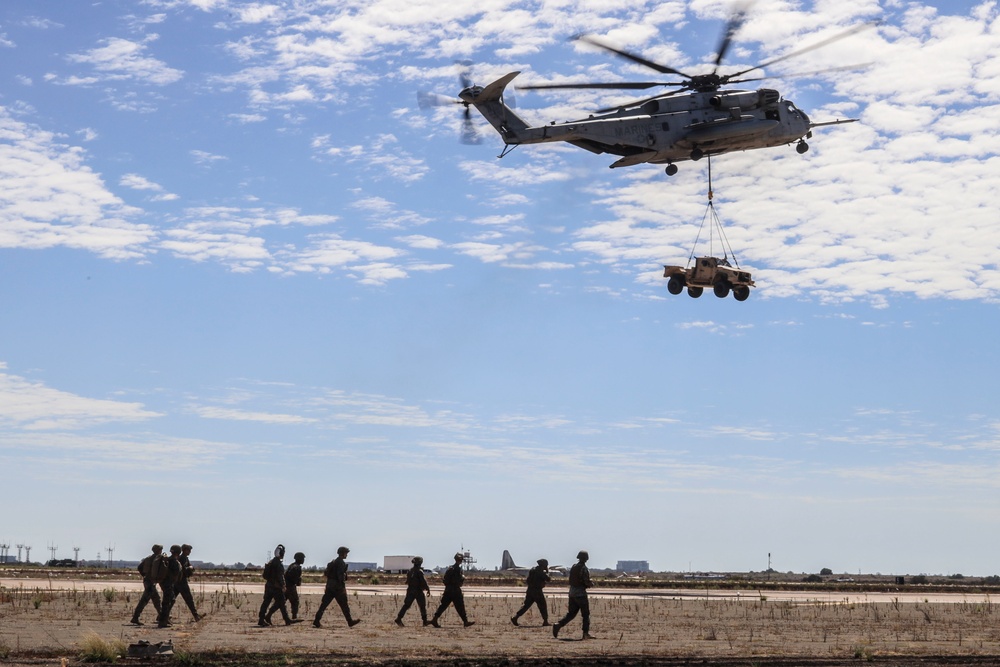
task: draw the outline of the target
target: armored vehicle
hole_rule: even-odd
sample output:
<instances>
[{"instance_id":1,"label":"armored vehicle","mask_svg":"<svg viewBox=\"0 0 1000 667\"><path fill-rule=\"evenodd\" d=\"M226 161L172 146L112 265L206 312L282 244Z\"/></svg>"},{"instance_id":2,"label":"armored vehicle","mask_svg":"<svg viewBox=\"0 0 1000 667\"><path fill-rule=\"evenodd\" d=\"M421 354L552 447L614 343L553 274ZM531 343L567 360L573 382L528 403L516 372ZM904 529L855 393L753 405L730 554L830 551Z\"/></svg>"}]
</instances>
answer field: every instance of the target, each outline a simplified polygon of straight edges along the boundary
<instances>
[{"instance_id":1,"label":"armored vehicle","mask_svg":"<svg viewBox=\"0 0 1000 667\"><path fill-rule=\"evenodd\" d=\"M707 256L697 258L693 266L687 267L664 265L664 275L668 280L667 289L671 294L678 295L686 287L689 295L693 298L700 297L706 287L711 287L718 298L725 298L731 292L736 300L744 301L749 297L750 289L754 284L750 273L737 267L733 268L727 259Z\"/></svg>"}]
</instances>

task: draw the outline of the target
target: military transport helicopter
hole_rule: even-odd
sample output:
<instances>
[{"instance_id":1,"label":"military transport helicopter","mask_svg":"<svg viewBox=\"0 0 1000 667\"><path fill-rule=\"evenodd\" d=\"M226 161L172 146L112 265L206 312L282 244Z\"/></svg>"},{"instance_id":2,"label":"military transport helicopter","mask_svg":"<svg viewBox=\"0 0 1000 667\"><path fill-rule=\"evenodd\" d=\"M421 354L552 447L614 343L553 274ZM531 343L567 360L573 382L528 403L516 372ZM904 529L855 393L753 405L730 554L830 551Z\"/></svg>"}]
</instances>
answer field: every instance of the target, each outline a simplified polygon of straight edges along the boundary
<instances>
[{"instance_id":1,"label":"military transport helicopter","mask_svg":"<svg viewBox=\"0 0 1000 667\"><path fill-rule=\"evenodd\" d=\"M745 20L746 12L741 10L728 21L718 48L712 72L694 76L611 46L592 36L578 36L574 38L663 74L681 77L681 81L538 84L520 86L524 90L588 89L605 90L642 90L658 87L672 87L676 89L599 111L581 120L531 127L504 100L505 89L521 72L514 71L485 86L465 85L469 78L463 73L463 87L457 99L421 93L421 106L456 103L465 105L464 138L474 134L469 109L473 105L501 135L505 145L501 159L518 145L563 141L597 154L607 153L621 157L610 165L611 169L645 163L665 164L668 177L678 173L677 162L733 152L795 144L798 153L805 153L814 128L857 121L849 118L815 123L789 100L783 99L777 90L763 88L756 90L723 89L728 85L778 77L741 78L748 73L806 53L843 39L876 24L861 24L819 42L734 73L722 74L718 71L734 37ZM806 76L861 67L853 65L787 76Z\"/></svg>"}]
</instances>

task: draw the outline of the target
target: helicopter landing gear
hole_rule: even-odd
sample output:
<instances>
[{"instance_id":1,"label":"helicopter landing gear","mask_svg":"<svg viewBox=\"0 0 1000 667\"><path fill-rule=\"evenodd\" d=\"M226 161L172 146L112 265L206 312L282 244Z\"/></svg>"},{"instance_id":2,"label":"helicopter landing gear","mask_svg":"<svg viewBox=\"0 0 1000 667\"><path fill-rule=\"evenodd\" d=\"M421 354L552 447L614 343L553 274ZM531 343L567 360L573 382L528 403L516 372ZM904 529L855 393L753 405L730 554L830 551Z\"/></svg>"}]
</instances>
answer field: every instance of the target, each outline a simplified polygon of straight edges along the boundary
<instances>
[{"instance_id":1,"label":"helicopter landing gear","mask_svg":"<svg viewBox=\"0 0 1000 667\"><path fill-rule=\"evenodd\" d=\"M799 141L796 146L796 151L800 154L806 153L809 149L809 145L804 141Z\"/></svg>"},{"instance_id":2,"label":"helicopter landing gear","mask_svg":"<svg viewBox=\"0 0 1000 667\"><path fill-rule=\"evenodd\" d=\"M704 157L704 152L699 148L694 148L690 154L690 159L693 161L697 161Z\"/></svg>"},{"instance_id":3,"label":"helicopter landing gear","mask_svg":"<svg viewBox=\"0 0 1000 667\"><path fill-rule=\"evenodd\" d=\"M670 164L665 168L665 172L667 176L671 176L675 175L678 171L678 167L674 164Z\"/></svg>"}]
</instances>

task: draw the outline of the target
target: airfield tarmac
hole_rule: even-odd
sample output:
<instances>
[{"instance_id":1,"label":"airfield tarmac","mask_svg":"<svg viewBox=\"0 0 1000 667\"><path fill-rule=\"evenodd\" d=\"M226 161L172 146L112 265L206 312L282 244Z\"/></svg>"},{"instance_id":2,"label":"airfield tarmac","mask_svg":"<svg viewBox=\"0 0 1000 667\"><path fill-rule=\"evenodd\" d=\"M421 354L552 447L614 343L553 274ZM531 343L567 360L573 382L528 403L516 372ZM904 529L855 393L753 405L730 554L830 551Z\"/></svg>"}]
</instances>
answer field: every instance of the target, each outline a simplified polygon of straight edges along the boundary
<instances>
[{"instance_id":1,"label":"airfield tarmac","mask_svg":"<svg viewBox=\"0 0 1000 667\"><path fill-rule=\"evenodd\" d=\"M321 665L606 665L846 665L868 660L897 665L1000 664L1000 613L987 595L877 592L826 595L801 591L744 591L601 588L591 595L593 641L582 641L579 618L554 639L533 609L516 628L508 620L521 604L523 587L465 587L469 616L477 624L465 630L452 609L444 613L441 629L422 627L415 607L407 614L405 628L392 624L405 592L402 586L349 586L352 610L364 623L349 630L335 605L326 613L322 630L307 624L258 628L255 621L264 586L257 584L194 581L197 606L208 618L195 624L181 601L174 609L174 627L157 630L151 606L144 615L145 627L126 625L142 588L136 581L4 578L0 610L0 662L14 666L76 662L82 638L89 633L126 643L171 641L182 660L204 665L316 664ZM303 586L301 617L311 620L322 594L322 585ZM550 620L558 620L566 610L566 587L557 585L549 589ZM432 585L431 612L436 607L442 588Z\"/></svg>"}]
</instances>

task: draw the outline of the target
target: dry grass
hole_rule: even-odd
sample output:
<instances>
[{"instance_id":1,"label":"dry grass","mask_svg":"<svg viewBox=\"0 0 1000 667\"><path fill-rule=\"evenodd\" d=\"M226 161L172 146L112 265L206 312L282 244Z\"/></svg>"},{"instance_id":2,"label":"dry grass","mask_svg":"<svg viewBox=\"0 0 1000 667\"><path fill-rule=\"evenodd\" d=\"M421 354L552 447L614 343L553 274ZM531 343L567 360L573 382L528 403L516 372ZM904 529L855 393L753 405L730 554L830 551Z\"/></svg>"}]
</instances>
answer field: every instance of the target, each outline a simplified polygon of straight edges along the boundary
<instances>
[{"instance_id":1,"label":"dry grass","mask_svg":"<svg viewBox=\"0 0 1000 667\"><path fill-rule=\"evenodd\" d=\"M127 647L121 639L107 640L94 632L88 632L81 638L79 656L83 662L114 662L125 655Z\"/></svg>"},{"instance_id":2,"label":"dry grass","mask_svg":"<svg viewBox=\"0 0 1000 667\"><path fill-rule=\"evenodd\" d=\"M284 656L322 656L347 660L428 660L449 658L579 660L746 660L748 664L762 659L791 658L856 661L892 659L899 656L946 656L953 660L1000 657L1000 624L992 602L925 603L875 602L831 602L806 604L747 597L739 600L626 596L591 600L594 641L579 641L581 630L579 618L568 626L556 641L533 609L516 628L508 621L522 599L502 596L466 597L470 616L478 624L465 630L452 609L442 619L443 629L422 628L416 608L411 608L404 629L392 624L403 595L351 595L352 611L365 622L349 630L335 604L328 610L320 631L305 623L289 627L257 628L255 618L262 596L229 588L195 595L199 609L209 617L195 624L181 601L174 608L174 627L163 631L154 627L152 606L145 613L146 627L126 626L139 595L122 591L109 601L103 591L55 591L28 588L7 591L0 609L0 644L10 656L38 654L84 654L94 637L119 637L108 653L120 655L127 644L144 639L153 643L170 639L189 664L199 662L199 656L223 653ZM549 596L550 620L557 620L566 610L566 597L555 593ZM317 594L303 594L300 615L310 621L320 600ZM32 601L41 594L45 600L37 609ZM431 613L440 599L435 595L430 604Z\"/></svg>"}]
</instances>

